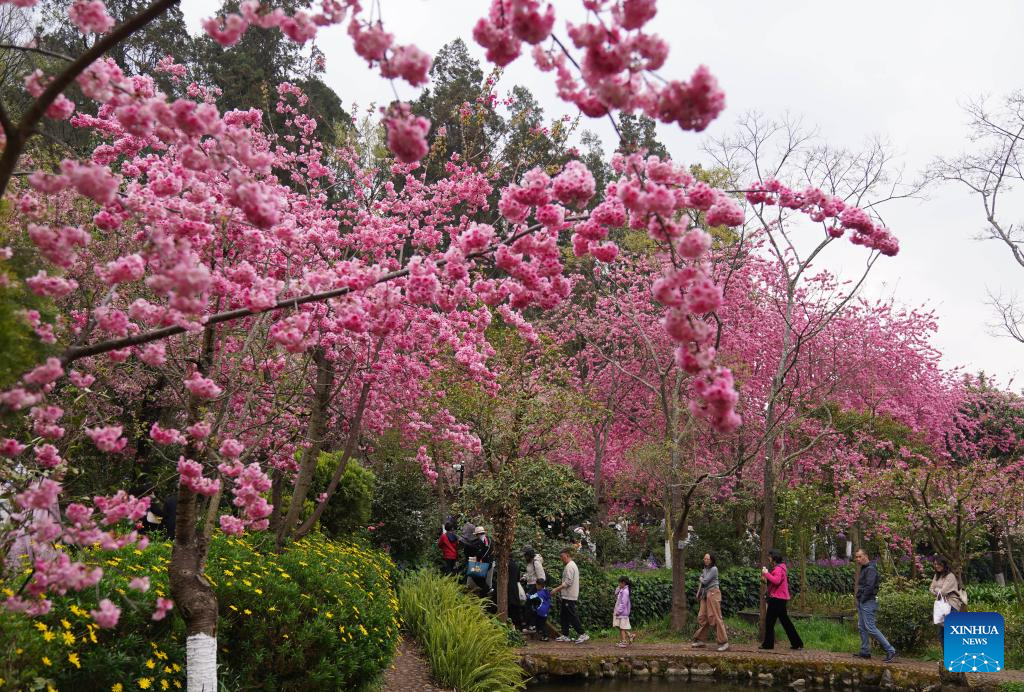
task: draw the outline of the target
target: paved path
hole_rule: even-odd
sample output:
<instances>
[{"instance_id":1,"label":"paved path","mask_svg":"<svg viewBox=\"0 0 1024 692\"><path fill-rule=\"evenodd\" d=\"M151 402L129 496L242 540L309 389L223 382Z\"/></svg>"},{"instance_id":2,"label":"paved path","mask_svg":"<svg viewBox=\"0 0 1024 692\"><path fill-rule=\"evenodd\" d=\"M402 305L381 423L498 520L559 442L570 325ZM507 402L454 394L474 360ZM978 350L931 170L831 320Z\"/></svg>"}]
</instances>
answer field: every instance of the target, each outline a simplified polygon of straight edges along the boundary
<instances>
[{"instance_id":1,"label":"paved path","mask_svg":"<svg viewBox=\"0 0 1024 692\"><path fill-rule=\"evenodd\" d=\"M385 677L384 692L447 692L431 683L429 666L423 656L418 646L414 641L403 638L399 645L395 658Z\"/></svg>"},{"instance_id":2,"label":"paved path","mask_svg":"<svg viewBox=\"0 0 1024 692\"><path fill-rule=\"evenodd\" d=\"M884 664L881 657L864 660L855 658L851 655L815 650L792 651L785 645L770 651L761 650L755 645L731 645L729 652L718 652L713 648L693 649L686 643L661 642L653 643L638 642L627 648L617 648L613 642L589 642L580 644L548 642L529 642L520 651L529 654L540 654L568 660L586 658L595 656L624 657L633 654L651 656L685 655L698 654L702 656L730 658L748 660L818 662L834 661L845 664L856 664L881 668L888 666L909 671L937 672L939 663L899 658L893 664ZM1024 670L1010 670L997 673L984 673L970 674L970 679L989 684L998 684L1002 682L1024 682Z\"/></svg>"}]
</instances>

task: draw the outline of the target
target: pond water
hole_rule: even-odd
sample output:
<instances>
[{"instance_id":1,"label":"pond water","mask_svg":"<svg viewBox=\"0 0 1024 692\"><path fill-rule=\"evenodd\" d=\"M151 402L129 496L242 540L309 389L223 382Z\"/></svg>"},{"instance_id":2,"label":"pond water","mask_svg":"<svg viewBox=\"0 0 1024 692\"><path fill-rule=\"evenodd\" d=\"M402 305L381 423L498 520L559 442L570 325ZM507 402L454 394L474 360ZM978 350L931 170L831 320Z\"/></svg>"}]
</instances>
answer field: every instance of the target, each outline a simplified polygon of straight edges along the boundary
<instances>
[{"instance_id":1,"label":"pond water","mask_svg":"<svg viewBox=\"0 0 1024 692\"><path fill-rule=\"evenodd\" d=\"M750 692L753 687L729 683L719 683L711 681L693 681L652 679L648 681L623 679L603 679L590 681L582 680L570 680L541 682L529 685L528 692L624 692L631 690L638 692L674 692L680 690L697 692L706 690L717 692Z\"/></svg>"}]
</instances>

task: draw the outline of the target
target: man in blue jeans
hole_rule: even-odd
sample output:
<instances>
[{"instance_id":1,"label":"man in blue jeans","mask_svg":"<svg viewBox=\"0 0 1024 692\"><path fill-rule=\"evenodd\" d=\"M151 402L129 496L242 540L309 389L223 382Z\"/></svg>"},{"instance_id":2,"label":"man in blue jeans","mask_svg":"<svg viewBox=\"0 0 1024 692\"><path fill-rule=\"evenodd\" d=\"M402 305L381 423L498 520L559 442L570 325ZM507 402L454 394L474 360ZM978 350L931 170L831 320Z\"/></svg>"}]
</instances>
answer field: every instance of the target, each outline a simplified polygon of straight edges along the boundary
<instances>
[{"instance_id":1,"label":"man in blue jeans","mask_svg":"<svg viewBox=\"0 0 1024 692\"><path fill-rule=\"evenodd\" d=\"M870 651L870 637L874 637L886 654L885 663L895 661L896 653L894 648L877 628L876 621L878 606L876 599L880 581L880 577L875 562L870 558L865 550L861 548L855 553L855 560L861 567L860 576L855 596L857 604L859 629L861 640L861 651L852 655L856 657L867 659L871 658Z\"/></svg>"}]
</instances>

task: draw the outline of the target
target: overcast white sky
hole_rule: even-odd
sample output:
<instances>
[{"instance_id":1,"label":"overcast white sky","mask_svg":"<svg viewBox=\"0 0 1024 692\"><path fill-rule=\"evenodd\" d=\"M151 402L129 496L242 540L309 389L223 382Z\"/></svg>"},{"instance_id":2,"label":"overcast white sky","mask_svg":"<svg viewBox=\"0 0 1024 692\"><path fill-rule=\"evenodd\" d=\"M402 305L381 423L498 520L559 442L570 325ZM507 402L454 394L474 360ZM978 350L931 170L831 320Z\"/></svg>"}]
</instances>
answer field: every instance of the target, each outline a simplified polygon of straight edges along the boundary
<instances>
[{"instance_id":1,"label":"overcast white sky","mask_svg":"<svg viewBox=\"0 0 1024 692\"><path fill-rule=\"evenodd\" d=\"M1020 41L1024 4L1013 0L931 0L863 0L839 3L804 0L764 3L735 0L696 1L662 0L651 28L670 41L672 53L661 74L685 79L700 62L708 65L727 93L727 111L706 131L710 136L725 134L742 112L755 109L773 117L789 112L820 128L821 134L834 144L855 147L874 135L891 140L912 177L936 155L953 155L965 147L965 118L959 104L980 95L999 96L1024 86L1024 48ZM991 334L992 311L986 304L987 291L1006 294L1019 291L1024 273L998 244L973 240L984 226L980 203L955 186L931 188L925 201L894 202L884 214L903 246L898 257L879 261L867 297L896 296L904 305L934 308L940 318L936 344L944 353L946 366L988 371L1020 390L1024 345ZM484 55L471 39L471 27L490 5L484 0L380 0L385 24L399 43L414 43L432 54L449 41L461 36L481 62ZM393 98L390 84L373 75L353 52L343 28L330 28L317 39L327 56L327 82L346 104L386 103ZM501 85L504 91L519 83L529 87L551 117L572 112L555 97L552 81L523 57L507 69ZM699 136L659 124L659 134L676 160L700 163ZM215 4L207 0L183 0L182 7L193 29ZM579 16L579 0L555 0L560 16ZM584 124L605 137L607 152L614 148L610 130L601 120ZM397 85L401 98L415 98L417 91L403 84Z\"/></svg>"}]
</instances>

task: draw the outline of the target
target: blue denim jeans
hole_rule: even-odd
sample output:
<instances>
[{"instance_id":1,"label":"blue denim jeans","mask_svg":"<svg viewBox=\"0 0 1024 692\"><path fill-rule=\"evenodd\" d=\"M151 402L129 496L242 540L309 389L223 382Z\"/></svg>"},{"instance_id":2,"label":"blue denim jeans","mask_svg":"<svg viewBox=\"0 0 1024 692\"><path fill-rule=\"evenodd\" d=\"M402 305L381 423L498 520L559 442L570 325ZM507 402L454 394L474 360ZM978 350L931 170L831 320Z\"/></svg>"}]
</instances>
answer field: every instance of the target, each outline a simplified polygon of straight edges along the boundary
<instances>
[{"instance_id":1,"label":"blue denim jeans","mask_svg":"<svg viewBox=\"0 0 1024 692\"><path fill-rule=\"evenodd\" d=\"M885 637L878 629L876 623L876 616L878 608L877 600L872 599L864 603L857 603L858 615L858 624L861 640L861 654L870 654L870 637L874 637L886 653L890 655L894 654L895 650Z\"/></svg>"}]
</instances>

